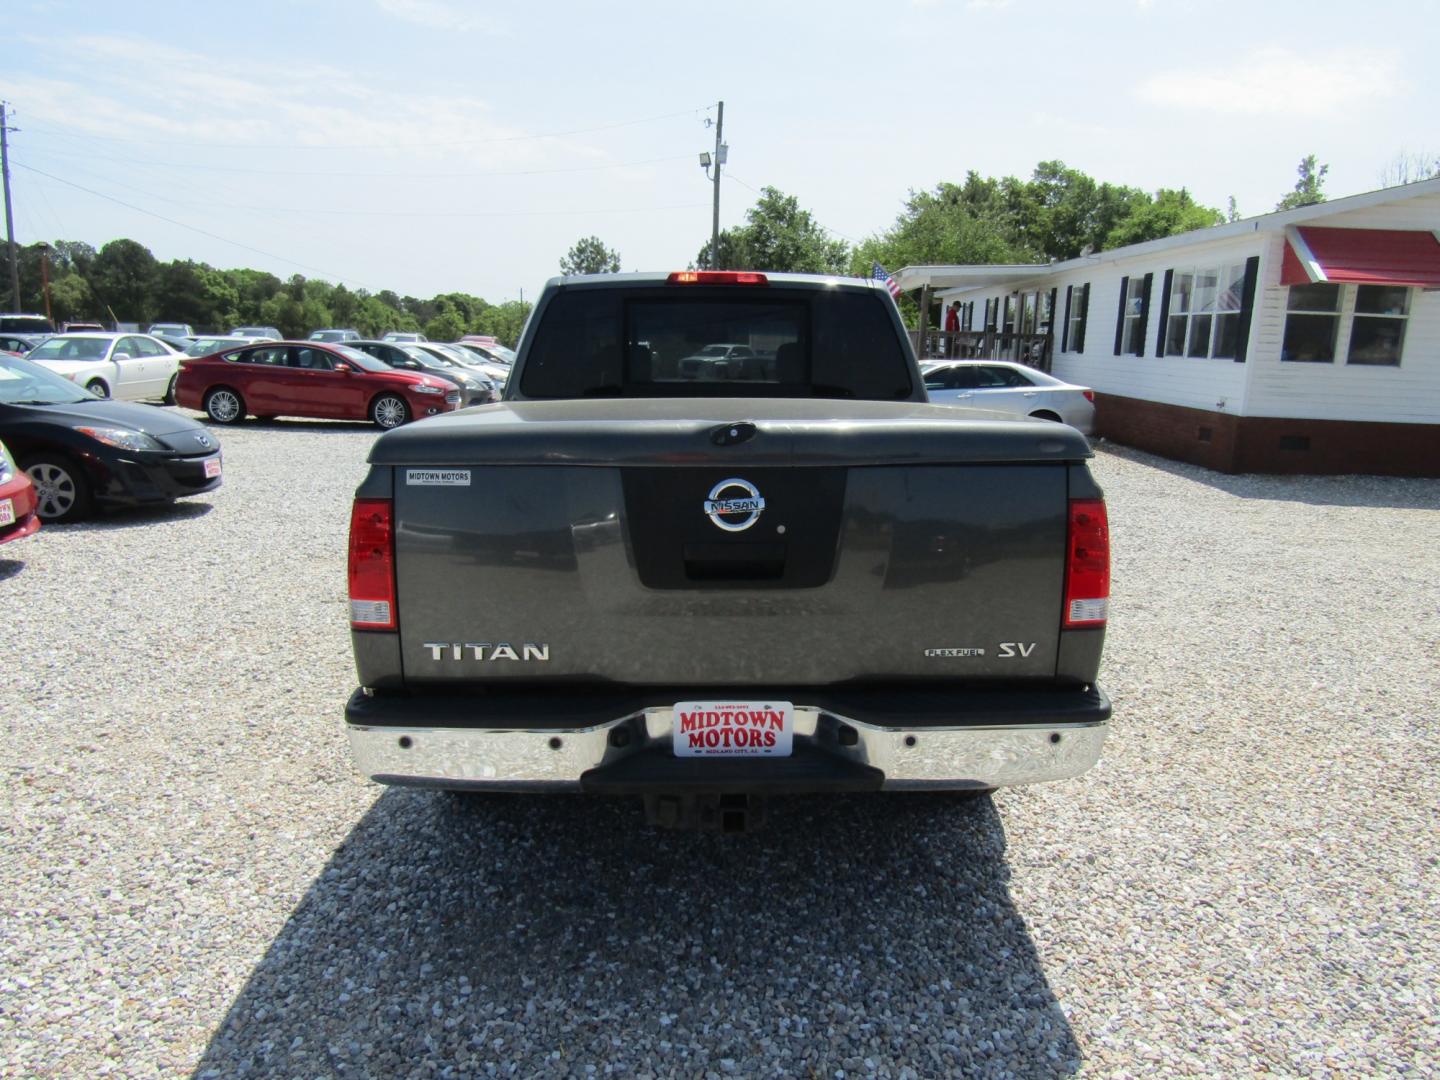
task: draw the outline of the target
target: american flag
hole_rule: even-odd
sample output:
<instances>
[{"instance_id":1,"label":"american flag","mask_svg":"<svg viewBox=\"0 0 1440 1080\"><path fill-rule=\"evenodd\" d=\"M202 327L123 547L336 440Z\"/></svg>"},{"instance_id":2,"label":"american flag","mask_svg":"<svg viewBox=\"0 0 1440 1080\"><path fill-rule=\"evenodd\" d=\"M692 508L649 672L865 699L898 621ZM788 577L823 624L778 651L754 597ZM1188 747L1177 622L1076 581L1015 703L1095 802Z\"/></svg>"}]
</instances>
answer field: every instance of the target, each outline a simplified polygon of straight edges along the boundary
<instances>
[{"instance_id":1,"label":"american flag","mask_svg":"<svg viewBox=\"0 0 1440 1080\"><path fill-rule=\"evenodd\" d=\"M883 281L894 299L898 300L901 295L901 289L891 276L878 261L873 263L872 278L878 281Z\"/></svg>"}]
</instances>

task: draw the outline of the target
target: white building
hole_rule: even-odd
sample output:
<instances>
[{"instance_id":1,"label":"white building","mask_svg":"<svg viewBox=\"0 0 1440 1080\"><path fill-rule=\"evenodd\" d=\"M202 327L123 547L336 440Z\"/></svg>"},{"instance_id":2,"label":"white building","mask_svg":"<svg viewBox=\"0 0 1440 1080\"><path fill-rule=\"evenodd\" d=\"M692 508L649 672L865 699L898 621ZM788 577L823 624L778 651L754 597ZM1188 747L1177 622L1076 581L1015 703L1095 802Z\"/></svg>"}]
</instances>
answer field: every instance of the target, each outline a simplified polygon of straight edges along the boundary
<instances>
[{"instance_id":1,"label":"white building","mask_svg":"<svg viewBox=\"0 0 1440 1080\"><path fill-rule=\"evenodd\" d=\"M961 334L949 345L970 355L1013 355L1096 390L1098 435L1227 472L1373 473L1440 477L1440 182L1439 178L1267 215L1047 265L906 267L893 275L902 288L961 305Z\"/></svg>"}]
</instances>

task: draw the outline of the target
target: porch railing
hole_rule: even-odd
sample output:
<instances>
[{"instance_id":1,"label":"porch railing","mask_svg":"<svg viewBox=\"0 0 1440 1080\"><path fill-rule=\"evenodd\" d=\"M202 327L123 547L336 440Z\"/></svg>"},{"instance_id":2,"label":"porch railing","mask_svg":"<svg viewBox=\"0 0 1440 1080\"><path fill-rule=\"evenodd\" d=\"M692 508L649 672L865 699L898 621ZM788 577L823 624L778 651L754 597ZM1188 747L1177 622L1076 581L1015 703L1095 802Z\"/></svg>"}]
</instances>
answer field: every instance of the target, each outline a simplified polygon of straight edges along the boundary
<instances>
[{"instance_id":1,"label":"porch railing","mask_svg":"<svg viewBox=\"0 0 1440 1080\"><path fill-rule=\"evenodd\" d=\"M1045 372L1051 371L1052 339L1050 334L1020 334L997 331L962 331L950 332L938 330L912 331L909 336L920 360L949 359L998 359L1024 364Z\"/></svg>"}]
</instances>

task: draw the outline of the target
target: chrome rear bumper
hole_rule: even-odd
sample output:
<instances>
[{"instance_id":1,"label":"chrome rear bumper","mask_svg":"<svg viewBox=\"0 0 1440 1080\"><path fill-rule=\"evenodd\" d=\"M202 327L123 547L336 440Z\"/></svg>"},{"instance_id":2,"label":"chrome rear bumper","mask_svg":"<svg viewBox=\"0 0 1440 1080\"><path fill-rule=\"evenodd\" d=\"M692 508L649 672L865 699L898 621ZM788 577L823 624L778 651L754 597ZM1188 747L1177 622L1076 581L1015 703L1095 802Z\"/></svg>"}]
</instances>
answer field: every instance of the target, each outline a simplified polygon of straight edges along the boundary
<instances>
[{"instance_id":1,"label":"chrome rear bumper","mask_svg":"<svg viewBox=\"0 0 1440 1080\"><path fill-rule=\"evenodd\" d=\"M1039 723L894 726L863 721L818 707L795 704L795 758L810 761L802 775L786 768L791 759L682 759L669 756L674 715L669 707L647 707L602 723L570 728L550 724L537 728L371 724L351 720L346 726L358 771L380 783L435 787L525 791L616 790L606 777L621 771L631 779L646 759L664 766L648 783L650 788L706 782L705 770L723 760L726 775L743 777L738 786L762 789L769 783L782 790L987 788L1064 779L1084 773L1097 762L1106 735L1109 706L1102 694L1103 712L1095 719ZM813 768L818 760L831 767L832 784ZM640 790L628 779L626 789Z\"/></svg>"}]
</instances>

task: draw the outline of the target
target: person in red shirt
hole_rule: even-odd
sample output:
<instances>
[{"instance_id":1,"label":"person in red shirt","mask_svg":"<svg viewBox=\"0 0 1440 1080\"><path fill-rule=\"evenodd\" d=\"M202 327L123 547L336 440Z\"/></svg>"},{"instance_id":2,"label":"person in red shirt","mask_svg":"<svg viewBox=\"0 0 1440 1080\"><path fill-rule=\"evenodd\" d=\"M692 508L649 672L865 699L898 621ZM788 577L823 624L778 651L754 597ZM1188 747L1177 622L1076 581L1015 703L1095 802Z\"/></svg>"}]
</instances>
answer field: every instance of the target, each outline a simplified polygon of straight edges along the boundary
<instances>
[{"instance_id":1,"label":"person in red shirt","mask_svg":"<svg viewBox=\"0 0 1440 1080\"><path fill-rule=\"evenodd\" d=\"M953 301L946 311L944 323L944 329L948 335L960 330L959 301ZM945 354L950 357L957 355L958 351L958 342L952 337L947 337L946 341Z\"/></svg>"}]
</instances>

